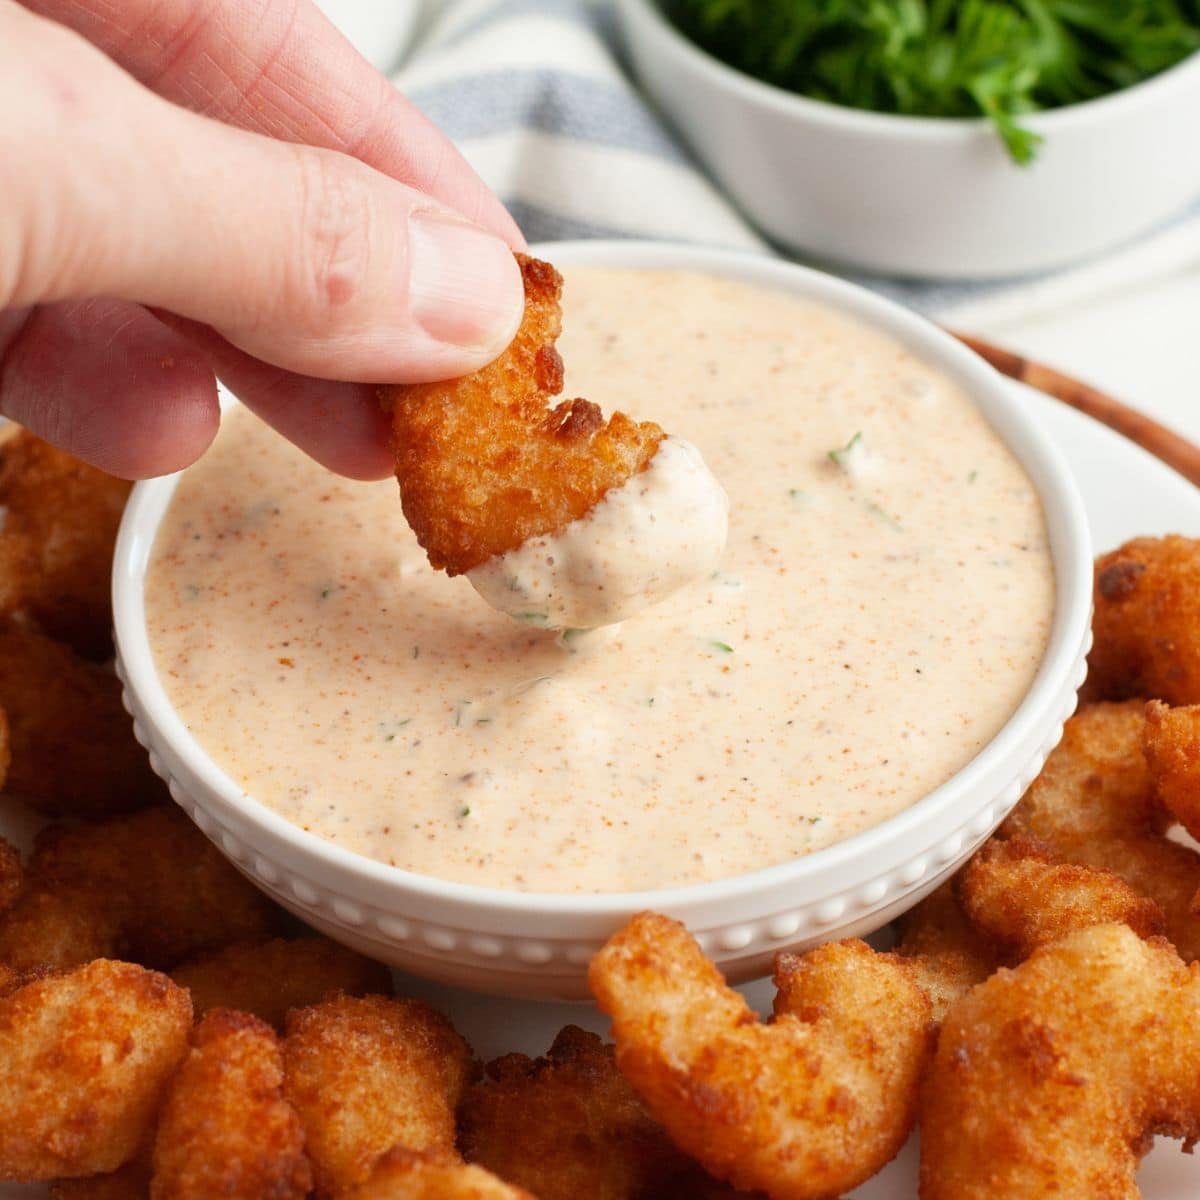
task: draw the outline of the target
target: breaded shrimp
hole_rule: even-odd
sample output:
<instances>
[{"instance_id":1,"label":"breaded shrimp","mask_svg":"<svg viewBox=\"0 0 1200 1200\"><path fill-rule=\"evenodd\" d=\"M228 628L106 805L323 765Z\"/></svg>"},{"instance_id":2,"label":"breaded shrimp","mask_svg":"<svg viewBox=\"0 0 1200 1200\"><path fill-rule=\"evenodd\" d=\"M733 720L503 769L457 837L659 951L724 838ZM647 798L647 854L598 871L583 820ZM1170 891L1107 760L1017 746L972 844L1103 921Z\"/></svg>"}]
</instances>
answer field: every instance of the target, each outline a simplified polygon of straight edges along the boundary
<instances>
[{"instance_id":1,"label":"breaded shrimp","mask_svg":"<svg viewBox=\"0 0 1200 1200\"><path fill-rule=\"evenodd\" d=\"M1082 930L1042 948L1015 970L1002 970L958 1001L945 1022L923 1094L920 1200L1042 1200L1046 1197L1135 1200L1139 1195L1134 1172L1154 1132L1195 1140L1200 1136L1200 979L1197 966L1186 967L1166 942L1141 940L1125 925L1104 925Z\"/></svg>"},{"instance_id":2,"label":"breaded shrimp","mask_svg":"<svg viewBox=\"0 0 1200 1200\"><path fill-rule=\"evenodd\" d=\"M898 920L900 935L895 951L909 963L919 984L930 999L934 1021L939 1024L959 997L990 976L1000 962L996 946L968 921L960 906L952 880L939 887Z\"/></svg>"},{"instance_id":3,"label":"breaded shrimp","mask_svg":"<svg viewBox=\"0 0 1200 1200\"><path fill-rule=\"evenodd\" d=\"M573 1025L559 1032L545 1057L535 1059L511 1053L487 1065L487 1078L469 1087L459 1110L460 1148L467 1159L534 1193L541 1200L631 1200L668 1191L667 1184L689 1169L690 1164L648 1113L629 1083L618 1071L612 1047Z\"/></svg>"},{"instance_id":4,"label":"breaded shrimp","mask_svg":"<svg viewBox=\"0 0 1200 1200\"><path fill-rule=\"evenodd\" d=\"M304 1137L297 1114L282 1096L283 1064L279 1040L270 1026L248 1014L218 1007L207 1014L192 1031L189 1050L168 1088L154 1143L151 1200L197 1200L204 1197L253 1200L304 1200L310 1189L312 1171L303 1149Z\"/></svg>"},{"instance_id":5,"label":"breaded shrimp","mask_svg":"<svg viewBox=\"0 0 1200 1200\"><path fill-rule=\"evenodd\" d=\"M453 1150L455 1142L455 1109L472 1068L471 1051L446 1018L421 1001L373 996L361 998L339 997L287 1014L285 1046L285 1096L296 1109L304 1127L318 1195L334 1196L365 1179L376 1157L397 1143L415 1150Z\"/></svg>"},{"instance_id":6,"label":"breaded shrimp","mask_svg":"<svg viewBox=\"0 0 1200 1200\"><path fill-rule=\"evenodd\" d=\"M197 1018L216 1006L247 1011L281 1030L287 1010L315 1004L335 992L351 995L391 993L391 975L387 968L323 937L306 937L258 942L241 942L190 961L170 972L175 982L189 989Z\"/></svg>"},{"instance_id":7,"label":"breaded shrimp","mask_svg":"<svg viewBox=\"0 0 1200 1200\"><path fill-rule=\"evenodd\" d=\"M68 974L36 980L0 1000L0 1178L25 1181L97 1174L117 1169L137 1152L149 1133L168 1080L185 1053L192 1016L187 994L163 976L128 963L96 960Z\"/></svg>"},{"instance_id":8,"label":"breaded shrimp","mask_svg":"<svg viewBox=\"0 0 1200 1200\"><path fill-rule=\"evenodd\" d=\"M1200 541L1179 536L1136 538L1096 560L1093 627L1095 640L1089 659L1088 697L1119 700L1131 696L1161 699L1177 706L1200 702Z\"/></svg>"},{"instance_id":9,"label":"breaded shrimp","mask_svg":"<svg viewBox=\"0 0 1200 1200\"><path fill-rule=\"evenodd\" d=\"M545 1200L517 1187L509 1185L479 1166L464 1164L452 1154L432 1151L418 1152L397 1146L379 1159L364 1183L345 1194L345 1200ZM592 1200L592 1194L578 1193L577 1200Z\"/></svg>"},{"instance_id":10,"label":"breaded shrimp","mask_svg":"<svg viewBox=\"0 0 1200 1200\"><path fill-rule=\"evenodd\" d=\"M711 1174L744 1189L762 1188L775 1200L810 1200L841 1195L878 1172L902 1147L915 1119L919 1079L929 1058L933 1030L930 1005L907 963L895 956L878 954L856 940L820 947L804 956L780 955L776 969L777 997L773 1024L761 1024L678 921L643 912L610 939L590 964L589 981L600 1008L612 1017L618 1066L674 1140Z\"/></svg>"},{"instance_id":11,"label":"breaded shrimp","mask_svg":"<svg viewBox=\"0 0 1200 1200\"><path fill-rule=\"evenodd\" d=\"M153 967L171 966L183 958L251 938L264 938L279 931L282 912L240 874L178 809L161 807L79 828L48 827L38 837L23 887L14 905L0 917L0 960L22 971L41 967L63 969L95 957L120 955Z\"/></svg>"},{"instance_id":12,"label":"breaded shrimp","mask_svg":"<svg viewBox=\"0 0 1200 1200\"><path fill-rule=\"evenodd\" d=\"M550 264L519 255L526 296L525 316L512 343L494 363L463 379L387 388L380 395L392 416L396 470L404 512L432 565L452 575L466 574L488 602L514 616L536 610L540 624L585 626L617 621L714 569L725 542L728 501L693 447L668 436L653 422L636 423L618 411L606 423L597 405L579 398L548 406L563 387L563 364L554 346L561 329L561 277ZM594 542L595 530L584 522L609 497L622 534L641 543L647 562L630 577ZM652 468L653 477L631 491L625 486Z\"/></svg>"},{"instance_id":13,"label":"breaded shrimp","mask_svg":"<svg viewBox=\"0 0 1200 1200\"><path fill-rule=\"evenodd\" d=\"M1142 938L1163 934L1166 919L1157 904L1110 871L1057 861L1045 845L1027 837L990 841L955 879L956 894L967 918L1009 963L1021 961L1037 948L1076 930L1093 925L1123 922Z\"/></svg>"},{"instance_id":14,"label":"breaded shrimp","mask_svg":"<svg viewBox=\"0 0 1200 1200\"><path fill-rule=\"evenodd\" d=\"M1195 839L1200 833L1200 705L1172 708L1158 700L1147 703L1143 747L1158 801Z\"/></svg>"},{"instance_id":15,"label":"breaded shrimp","mask_svg":"<svg viewBox=\"0 0 1200 1200\"><path fill-rule=\"evenodd\" d=\"M0 704L5 710L11 759L6 786L7 792L52 816L97 817L135 809L166 798L165 786L150 769L145 752L134 739L131 719L122 705L120 683L110 671L76 656L69 647L26 628L0 621Z\"/></svg>"},{"instance_id":16,"label":"breaded shrimp","mask_svg":"<svg viewBox=\"0 0 1200 1200\"><path fill-rule=\"evenodd\" d=\"M1144 703L1136 700L1123 703L1086 705L1067 723L1061 743L1052 752L1042 772L1001 827L1000 837L1028 834L1040 840L1059 860L1109 871L1157 903L1165 917L1167 935L1186 962L1200 959L1200 920L1192 912L1192 899L1200 886L1200 854L1163 836L1171 820L1157 800L1153 779L1142 751L1146 723Z\"/></svg>"},{"instance_id":17,"label":"breaded shrimp","mask_svg":"<svg viewBox=\"0 0 1200 1200\"><path fill-rule=\"evenodd\" d=\"M6 513L0 525L0 570L5 576L0 588L0 614L23 613L50 635L65 642L85 658L108 659L112 652L110 586L112 555L117 529L131 485L95 469L23 430L0 441L0 508Z\"/></svg>"}]
</instances>

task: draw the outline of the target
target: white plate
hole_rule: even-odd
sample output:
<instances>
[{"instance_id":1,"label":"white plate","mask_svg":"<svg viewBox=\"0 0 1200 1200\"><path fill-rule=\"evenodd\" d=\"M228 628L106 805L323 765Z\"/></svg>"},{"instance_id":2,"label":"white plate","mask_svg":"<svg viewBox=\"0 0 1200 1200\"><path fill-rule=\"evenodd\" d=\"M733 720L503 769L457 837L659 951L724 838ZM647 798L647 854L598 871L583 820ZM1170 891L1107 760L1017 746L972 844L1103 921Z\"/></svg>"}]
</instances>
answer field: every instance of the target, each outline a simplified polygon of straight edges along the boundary
<instances>
[{"instance_id":1,"label":"white plate","mask_svg":"<svg viewBox=\"0 0 1200 1200\"><path fill-rule=\"evenodd\" d=\"M1095 545L1103 551L1135 535L1177 532L1200 537L1200 491L1141 449L1089 419L1021 385L1013 384L1054 438L1076 474L1091 523ZM489 1059L507 1051L544 1052L558 1029L571 1022L605 1034L607 1021L592 1006L497 999L398 976L398 991L428 998L451 1017L482 1058ZM1162 1140L1144 1163L1138 1178L1146 1200L1194 1200L1200 1193L1200 1161L1179 1153L1178 1144ZM853 1194L853 1200L915 1200L917 1160L914 1140L894 1163ZM25 847L32 832L27 822L16 822L11 814L0 812L0 834ZM33 1200L48 1195L45 1188L0 1183L0 1200ZM743 988L757 1008L769 1009L771 990L765 982Z\"/></svg>"}]
</instances>

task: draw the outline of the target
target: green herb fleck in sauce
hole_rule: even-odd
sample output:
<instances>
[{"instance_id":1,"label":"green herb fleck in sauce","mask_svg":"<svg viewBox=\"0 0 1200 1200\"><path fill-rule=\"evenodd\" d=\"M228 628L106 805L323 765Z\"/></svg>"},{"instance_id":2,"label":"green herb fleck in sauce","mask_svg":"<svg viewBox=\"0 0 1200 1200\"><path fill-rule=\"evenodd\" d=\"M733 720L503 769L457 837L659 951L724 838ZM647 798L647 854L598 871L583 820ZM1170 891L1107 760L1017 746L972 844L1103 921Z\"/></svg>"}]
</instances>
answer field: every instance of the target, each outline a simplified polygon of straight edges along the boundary
<instances>
[{"instance_id":1,"label":"green herb fleck in sauce","mask_svg":"<svg viewBox=\"0 0 1200 1200\"><path fill-rule=\"evenodd\" d=\"M830 461L843 470L849 470L850 457L856 450L862 446L863 435L861 431L855 433L845 445L839 449L833 449L827 452Z\"/></svg>"}]
</instances>

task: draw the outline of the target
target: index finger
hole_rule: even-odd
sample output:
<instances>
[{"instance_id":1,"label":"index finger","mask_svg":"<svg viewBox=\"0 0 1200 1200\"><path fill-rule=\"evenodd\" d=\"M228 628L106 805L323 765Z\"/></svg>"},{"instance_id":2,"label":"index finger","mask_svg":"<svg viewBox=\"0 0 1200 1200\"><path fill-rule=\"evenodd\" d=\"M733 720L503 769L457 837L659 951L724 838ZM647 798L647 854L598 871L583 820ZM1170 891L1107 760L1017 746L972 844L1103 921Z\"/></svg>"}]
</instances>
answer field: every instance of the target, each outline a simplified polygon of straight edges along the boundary
<instances>
[{"instance_id":1,"label":"index finger","mask_svg":"<svg viewBox=\"0 0 1200 1200\"><path fill-rule=\"evenodd\" d=\"M352 47L310 0L120 0L20 0L27 8L76 30L135 77L167 99L224 122L280 139L341 151L449 205L470 220L495 232L517 250L524 247L523 237L506 210L448 140Z\"/></svg>"}]
</instances>

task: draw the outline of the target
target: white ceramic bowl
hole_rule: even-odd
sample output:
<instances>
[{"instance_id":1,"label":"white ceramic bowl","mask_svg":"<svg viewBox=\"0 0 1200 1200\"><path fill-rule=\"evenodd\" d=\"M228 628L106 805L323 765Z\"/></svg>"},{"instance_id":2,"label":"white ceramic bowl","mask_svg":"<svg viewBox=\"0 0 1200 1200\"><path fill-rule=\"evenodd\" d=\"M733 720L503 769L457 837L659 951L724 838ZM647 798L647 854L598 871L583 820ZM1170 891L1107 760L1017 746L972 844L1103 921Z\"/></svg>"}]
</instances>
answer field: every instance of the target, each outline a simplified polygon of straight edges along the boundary
<instances>
[{"instance_id":1,"label":"white ceramic bowl","mask_svg":"<svg viewBox=\"0 0 1200 1200\"><path fill-rule=\"evenodd\" d=\"M1025 169L1012 164L992 127L982 120L954 120L878 114L811 100L755 80L701 51L671 26L653 0L617 0L631 62L643 88L745 213L772 238L810 255L876 272L921 277L962 278L1004 277L1051 269L1109 249L1178 213L1200 193L1200 53L1144 83L1099 99L1023 118L1023 124L1045 136L1036 161Z\"/></svg>"},{"instance_id":2,"label":"white ceramic bowl","mask_svg":"<svg viewBox=\"0 0 1200 1200\"><path fill-rule=\"evenodd\" d=\"M137 484L125 513L115 555L114 594L118 665L137 734L177 802L248 877L308 923L363 952L423 976L487 991L552 998L584 996L586 964L604 940L633 912L652 907L683 919L726 973L737 981L763 973L778 950L875 930L916 901L969 855L1011 809L1061 735L1062 723L1073 709L1090 636L1091 550L1083 505L1060 456L998 375L950 337L920 318L867 291L809 270L766 258L671 245L587 242L558 244L535 249L557 263L702 269L838 307L893 335L966 389L1025 467L1043 499L1057 578L1057 602L1048 653L1025 700L994 740L958 774L909 809L865 833L796 861L713 883L661 891L598 895L523 894L436 880L372 861L308 834L249 797L211 760L171 707L155 669L144 617L143 582L156 531L179 476Z\"/></svg>"}]
</instances>

